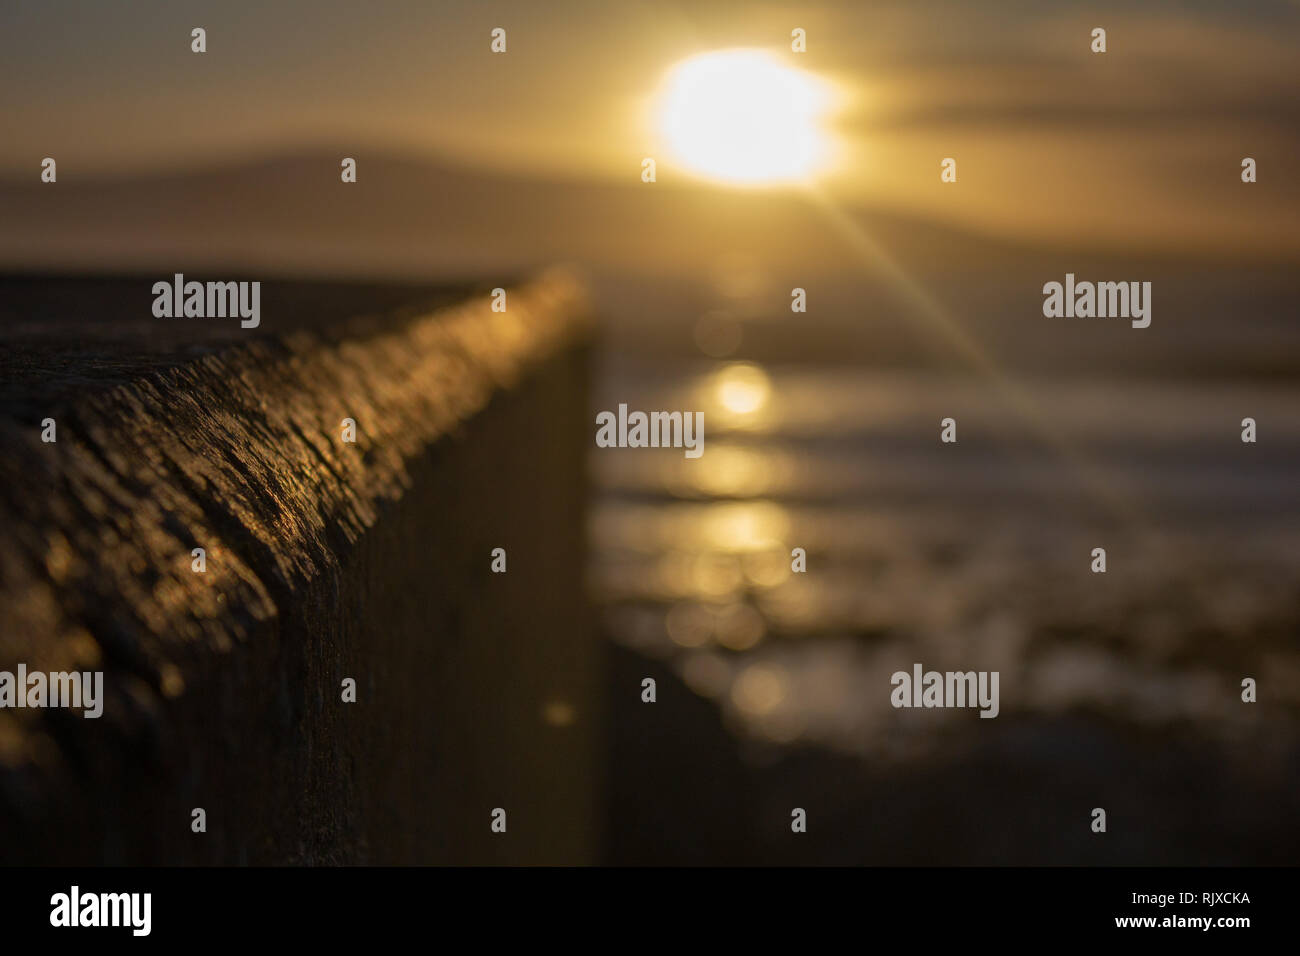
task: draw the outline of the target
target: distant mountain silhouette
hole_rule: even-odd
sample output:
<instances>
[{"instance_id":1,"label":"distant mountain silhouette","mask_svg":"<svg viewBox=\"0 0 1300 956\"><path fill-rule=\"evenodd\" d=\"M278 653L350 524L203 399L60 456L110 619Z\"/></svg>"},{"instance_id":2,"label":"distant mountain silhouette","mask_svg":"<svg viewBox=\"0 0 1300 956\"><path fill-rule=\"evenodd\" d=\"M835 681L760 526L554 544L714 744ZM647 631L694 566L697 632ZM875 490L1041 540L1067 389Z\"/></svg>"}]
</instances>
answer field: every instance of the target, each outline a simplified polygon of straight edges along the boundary
<instances>
[{"instance_id":1,"label":"distant mountain silhouette","mask_svg":"<svg viewBox=\"0 0 1300 956\"><path fill-rule=\"evenodd\" d=\"M907 363L953 351L951 337L916 318L916 290L938 303L956 323L1003 358L1017 354L1036 367L1065 365L1112 371L1129 365L1274 371L1299 365L1290 264L1260 265L1240 251L1194 258L1171 249L1100 247L992 237L882 209L830 207L797 190L735 190L661 182L529 179L428 157L321 149L187 171L84 180L64 166L56 183L0 181L0 272L191 274L198 278L348 277L372 279L501 281L556 262L578 265L591 277L614 334L632 347L655 345L695 352L691 331L702 312L720 308L747 322L743 355ZM1041 286L1069 271L1091 280L1154 280L1154 317L1151 329L1132 330L1125 323L1043 318ZM792 287L808 289L809 313L792 316L788 305ZM347 154L358 159L358 182L340 182L340 160ZM1235 335L1234 364L1220 353L1226 333Z\"/></svg>"},{"instance_id":2,"label":"distant mountain silhouette","mask_svg":"<svg viewBox=\"0 0 1300 956\"><path fill-rule=\"evenodd\" d=\"M550 181L466 168L436 158L358 154L358 182L340 182L341 151L286 154L227 166L117 178L78 179L75 170L62 167L57 184L0 182L0 265L77 267L244 267L308 273L419 277L535 266L562 260L631 273L689 274L738 257L760 265L822 274L863 269L864 263L810 198L796 191L745 191L664 182ZM843 213L903 261L943 261L956 268L1000 254L1015 259L1042 245L999 241L882 210L849 209Z\"/></svg>"}]
</instances>

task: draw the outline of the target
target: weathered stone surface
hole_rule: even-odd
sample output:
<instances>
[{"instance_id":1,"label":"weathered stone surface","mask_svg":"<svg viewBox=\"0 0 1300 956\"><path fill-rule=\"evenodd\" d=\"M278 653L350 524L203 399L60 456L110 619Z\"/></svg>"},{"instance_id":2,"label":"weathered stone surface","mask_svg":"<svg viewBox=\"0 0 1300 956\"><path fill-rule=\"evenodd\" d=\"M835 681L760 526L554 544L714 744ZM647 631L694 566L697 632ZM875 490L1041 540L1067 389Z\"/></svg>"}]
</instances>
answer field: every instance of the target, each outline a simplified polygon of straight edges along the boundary
<instances>
[{"instance_id":1,"label":"weathered stone surface","mask_svg":"<svg viewBox=\"0 0 1300 956\"><path fill-rule=\"evenodd\" d=\"M21 301L49 302L15 279L5 283L3 418L0 431L0 670L104 670L106 705L101 720L53 710L0 710L0 862L568 861L587 858L586 828L537 819L530 838L514 822L547 805L561 816L584 810L594 652L580 593L587 307L579 285L558 273L509 290L508 312L493 313L486 294L436 293L433 311L387 309L370 318L347 318L367 292L308 286L321 308L263 306L262 327L247 332L226 319L139 320L148 298L118 327L83 319L96 303L77 283L46 282L48 296L68 302L38 323ZM488 842L488 811L515 799L509 842ZM563 727L539 716L557 700L577 715ZM489 552L506 546L511 573L489 574ZM190 833L190 808L207 809L208 833ZM358 704L339 701L344 677L358 681ZM43 417L58 421L58 443L39 440ZM207 573L190 569L195 546L207 549ZM356 444L341 441L343 418L356 421Z\"/></svg>"}]
</instances>

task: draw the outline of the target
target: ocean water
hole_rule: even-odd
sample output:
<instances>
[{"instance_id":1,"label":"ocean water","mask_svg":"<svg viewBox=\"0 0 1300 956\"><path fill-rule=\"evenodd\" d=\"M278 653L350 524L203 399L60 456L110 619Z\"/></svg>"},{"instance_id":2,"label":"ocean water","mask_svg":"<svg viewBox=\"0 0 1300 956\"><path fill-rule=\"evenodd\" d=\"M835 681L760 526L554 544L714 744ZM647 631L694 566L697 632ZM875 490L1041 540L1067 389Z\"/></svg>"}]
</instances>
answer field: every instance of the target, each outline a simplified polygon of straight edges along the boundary
<instances>
[{"instance_id":1,"label":"ocean water","mask_svg":"<svg viewBox=\"0 0 1300 956\"><path fill-rule=\"evenodd\" d=\"M1136 739L1146 748L1190 747L1194 756L1174 758L1173 777L1190 781L1230 771L1222 760L1245 760L1259 778L1246 789L1296 802L1300 746L1300 390L1291 385L965 377L919 372L722 361L660 362L631 355L608 356L596 389L595 409L704 411L704 454L692 461L679 449L593 449L589 580L605 634L627 660L664 669L705 706L677 724L683 747L715 719L740 763L771 768L808 753L893 783L956 766L1030 775L1062 766L1105 776ZM894 708L891 675L920 663L927 670L1000 672L1000 715L982 720L974 708ZM1178 840L1196 859L1195 821L1214 808L1177 796L1164 801L1150 792L1169 771L1153 762L1135 777L1147 814L1175 821L1163 849L1128 841L1125 862L1175 858ZM1238 843L1297 845L1295 817L1274 799ZM933 856L939 862L1026 860L1012 820L1004 819L1014 851ZM760 770L753 787L780 790L789 779ZM1102 806L1100 794L1072 793L1050 799ZM1243 444L1241 419L1257 421L1259 442ZM940 442L941 419L955 419L957 442ZM627 703L622 720L640 727L649 720ZM1245 678L1257 681L1258 703L1241 700ZM1106 571L1093 573L1093 548L1105 548ZM794 548L806 551L806 572L792 571ZM863 789L841 774L836 787Z\"/></svg>"}]
</instances>

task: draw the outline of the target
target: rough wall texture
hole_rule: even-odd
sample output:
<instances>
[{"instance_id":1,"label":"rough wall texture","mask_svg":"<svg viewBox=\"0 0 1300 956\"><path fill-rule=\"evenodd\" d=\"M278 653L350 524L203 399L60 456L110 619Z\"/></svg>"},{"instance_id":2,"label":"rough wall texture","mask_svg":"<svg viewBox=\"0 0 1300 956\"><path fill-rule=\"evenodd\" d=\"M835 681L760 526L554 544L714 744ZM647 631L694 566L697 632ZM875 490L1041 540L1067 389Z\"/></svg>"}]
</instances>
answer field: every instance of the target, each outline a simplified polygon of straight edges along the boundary
<instances>
[{"instance_id":1,"label":"rough wall texture","mask_svg":"<svg viewBox=\"0 0 1300 956\"><path fill-rule=\"evenodd\" d=\"M0 863L571 862L588 859L593 796L591 736L596 651L580 597L587 311L579 286L555 274L509 290L507 312L492 312L485 294L423 314L393 312L361 320L304 322L281 334L270 316L246 342L207 342L160 362L116 343L89 354L122 356L106 376L83 375L84 356L61 360L57 344L14 350L0 444L0 671L104 670L106 707L98 721L60 710L0 709ZM509 812L508 834L494 837L487 825L494 806ZM489 573L492 548L507 548L508 573ZM342 703L340 685L347 676L357 680L358 703ZM42 443L39 419L56 418L58 442ZM191 808L206 809L207 833L191 833ZM206 573L191 570L194 547L206 548ZM356 444L341 441L344 418L356 420Z\"/></svg>"}]
</instances>

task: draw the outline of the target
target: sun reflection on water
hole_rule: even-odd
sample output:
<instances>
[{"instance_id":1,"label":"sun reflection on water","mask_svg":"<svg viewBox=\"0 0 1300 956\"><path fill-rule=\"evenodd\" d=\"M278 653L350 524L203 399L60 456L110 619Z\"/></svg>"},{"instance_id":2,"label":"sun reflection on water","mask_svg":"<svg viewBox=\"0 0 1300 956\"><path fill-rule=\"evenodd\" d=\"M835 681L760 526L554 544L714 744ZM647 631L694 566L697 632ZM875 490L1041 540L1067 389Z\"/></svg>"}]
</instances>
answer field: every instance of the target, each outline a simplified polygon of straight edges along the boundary
<instances>
[{"instance_id":1,"label":"sun reflection on water","mask_svg":"<svg viewBox=\"0 0 1300 956\"><path fill-rule=\"evenodd\" d=\"M771 380L763 369L753 363L739 362L726 365L702 382L697 389L701 404L706 407L706 419L718 424L724 429L755 430L762 429L770 424L769 412L771 393Z\"/></svg>"},{"instance_id":2,"label":"sun reflection on water","mask_svg":"<svg viewBox=\"0 0 1300 956\"><path fill-rule=\"evenodd\" d=\"M1001 721L1077 708L1101 708L1139 725L1194 720L1208 733L1237 734L1249 716L1201 650L1188 652L1189 637L1214 628L1223 646L1249 646L1262 635L1286 632L1296 618L1281 602L1294 589L1297 566L1283 528L1252 527L1251 534L1188 526L1196 545L1175 551L1125 529L1109 529L1107 538L1134 570L1099 589L1084 587L1071 556L1090 553L1097 531L1088 514L1061 498L1070 477L1018 458L984 458L957 480L930 427L939 406L963 408L967 422L996 415L985 397L955 385L818 373L803 378L747 361L705 367L686 380L662 381L640 406L701 408L707 423L706 453L694 462L672 453L600 453L591 459L600 494L591 515L591 579L610 637L642 654L667 661L692 691L715 701L732 732L772 744L804 741L877 758L901 759L922 754L940 726L957 735L972 722L967 711L895 710L889 703L890 674L919 660L936 669L999 670L1005 691ZM1252 568L1240 593L1225 593L1218 570L1196 571L1197 550ZM1295 651L1273 647L1264 659L1275 676L1300 672ZM1193 500L1172 471L1161 490L1173 501ZM791 568L796 546L807 552L806 574ZM1180 401L1150 414L1178 421ZM1300 709L1300 693L1285 704Z\"/></svg>"}]
</instances>

